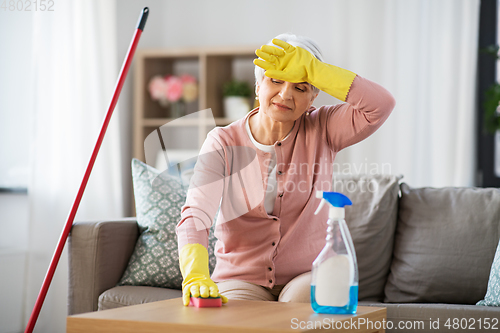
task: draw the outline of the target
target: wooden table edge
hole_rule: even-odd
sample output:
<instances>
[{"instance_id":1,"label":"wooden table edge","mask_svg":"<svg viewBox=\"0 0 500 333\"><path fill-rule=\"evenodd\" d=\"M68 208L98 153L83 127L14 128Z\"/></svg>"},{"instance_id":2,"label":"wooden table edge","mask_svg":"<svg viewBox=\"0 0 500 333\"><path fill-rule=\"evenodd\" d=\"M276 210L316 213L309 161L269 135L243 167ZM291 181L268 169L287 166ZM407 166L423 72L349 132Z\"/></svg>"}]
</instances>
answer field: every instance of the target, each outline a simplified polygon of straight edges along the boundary
<instances>
[{"instance_id":1,"label":"wooden table edge","mask_svg":"<svg viewBox=\"0 0 500 333\"><path fill-rule=\"evenodd\" d=\"M256 332L268 333L289 332L310 332L311 330L306 327L302 329L292 329L292 322L293 317L290 318L290 326L285 328L279 328L275 327L267 328L246 327L229 325L223 326L211 324L207 326L203 326L198 324L180 323L153 320L106 318L101 316L109 311L115 311L126 307L118 308L68 316L66 322L67 333L87 333L91 332L100 333L111 332L136 333L139 327L141 332L148 333L155 333L164 331L166 326L176 332L201 332L212 333L224 331L231 332L251 333ZM358 316L367 316L367 320L374 322L386 320L387 312L387 308L380 306L358 306L358 311L357 316L349 316L340 321L350 321L353 317L357 321L363 318ZM371 330L370 329L333 329L337 332L363 332L367 333L378 332L384 332L383 328ZM166 302L175 302L175 300L170 300L127 306L129 310L148 304L150 307L153 303ZM318 315L318 320L324 320L328 315ZM312 316L317 316L313 311L309 317L309 321L313 321ZM92 317L96 315L102 318ZM335 321L339 321L338 319L332 319Z\"/></svg>"}]
</instances>

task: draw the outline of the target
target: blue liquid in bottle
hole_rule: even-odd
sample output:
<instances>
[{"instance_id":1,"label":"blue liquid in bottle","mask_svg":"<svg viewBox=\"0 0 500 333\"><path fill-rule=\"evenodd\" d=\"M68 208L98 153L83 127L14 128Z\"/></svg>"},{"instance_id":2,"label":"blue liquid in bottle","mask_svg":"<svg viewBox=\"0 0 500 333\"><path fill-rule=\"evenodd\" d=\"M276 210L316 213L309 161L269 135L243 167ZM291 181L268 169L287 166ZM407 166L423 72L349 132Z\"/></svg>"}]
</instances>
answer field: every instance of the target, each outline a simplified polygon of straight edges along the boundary
<instances>
[{"instance_id":1,"label":"blue liquid in bottle","mask_svg":"<svg viewBox=\"0 0 500 333\"><path fill-rule=\"evenodd\" d=\"M316 313L329 314L355 314L357 310L358 300L358 285L351 286L349 292L349 300L346 306L341 307L329 306L321 305L316 302L316 294L315 285L311 285L311 304L313 309Z\"/></svg>"},{"instance_id":2,"label":"blue liquid in bottle","mask_svg":"<svg viewBox=\"0 0 500 333\"><path fill-rule=\"evenodd\" d=\"M353 204L345 195L335 192L317 192L317 198L322 198L321 203L316 212L316 214L320 211L326 201L330 205L327 224L327 233L325 246L314 261L312 267L311 292L311 306L316 313L331 314L355 314L357 310L358 300L358 271L355 251L351 236L345 220L345 215L344 206Z\"/></svg>"}]
</instances>

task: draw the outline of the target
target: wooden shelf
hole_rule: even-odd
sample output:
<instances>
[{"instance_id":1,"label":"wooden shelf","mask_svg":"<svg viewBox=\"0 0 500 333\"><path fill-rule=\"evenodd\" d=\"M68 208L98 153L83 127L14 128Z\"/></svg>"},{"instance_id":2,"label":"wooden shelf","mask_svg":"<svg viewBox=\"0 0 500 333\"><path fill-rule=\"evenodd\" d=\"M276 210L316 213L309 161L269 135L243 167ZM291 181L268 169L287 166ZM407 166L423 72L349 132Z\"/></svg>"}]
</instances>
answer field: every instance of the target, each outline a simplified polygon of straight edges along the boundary
<instances>
[{"instance_id":1,"label":"wooden shelf","mask_svg":"<svg viewBox=\"0 0 500 333\"><path fill-rule=\"evenodd\" d=\"M199 149L215 122L215 126L225 126L235 120L224 117L222 95L222 87L224 83L232 79L246 81L253 86L254 82L253 72L254 68L252 60L256 57L254 52L259 46L244 46L234 47L220 46L222 47L196 48L149 49L137 50L135 58L134 107L134 139L133 156L144 161L144 139L155 130L163 126L171 128L171 136L163 142L165 149ZM197 114L191 118L187 117L177 119L170 117L170 110L161 106L150 98L147 86L152 77L156 75L181 75L188 74L195 76L198 80L199 92L198 101L187 104L187 114ZM210 108L213 112L196 112Z\"/></svg>"},{"instance_id":2,"label":"wooden shelf","mask_svg":"<svg viewBox=\"0 0 500 333\"><path fill-rule=\"evenodd\" d=\"M165 118L150 118L148 119L144 119L143 124L144 126L151 127L160 127L165 125L168 126L199 126L199 122L201 122L197 119L189 119L183 120L185 119Z\"/></svg>"},{"instance_id":3,"label":"wooden shelf","mask_svg":"<svg viewBox=\"0 0 500 333\"><path fill-rule=\"evenodd\" d=\"M200 120L195 119L191 119L183 120L185 119L165 118L151 118L142 120L145 127L160 127L165 125L168 126L182 127L185 126L200 126ZM225 126L236 120L235 119L223 118L214 118L216 126Z\"/></svg>"},{"instance_id":4,"label":"wooden shelf","mask_svg":"<svg viewBox=\"0 0 500 333\"><path fill-rule=\"evenodd\" d=\"M224 126L229 124L235 121L237 119L221 118L215 118L215 122L217 126Z\"/></svg>"}]
</instances>

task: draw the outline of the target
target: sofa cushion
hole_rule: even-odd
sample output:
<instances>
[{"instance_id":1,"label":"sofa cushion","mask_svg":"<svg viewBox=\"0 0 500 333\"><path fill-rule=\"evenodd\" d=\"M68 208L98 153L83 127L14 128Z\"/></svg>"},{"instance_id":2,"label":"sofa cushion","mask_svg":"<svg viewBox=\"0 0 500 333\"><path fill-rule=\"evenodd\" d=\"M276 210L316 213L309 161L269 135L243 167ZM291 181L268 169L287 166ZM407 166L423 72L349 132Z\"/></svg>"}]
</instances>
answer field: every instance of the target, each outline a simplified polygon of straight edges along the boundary
<instances>
[{"instance_id":1,"label":"sofa cushion","mask_svg":"<svg viewBox=\"0 0 500 333\"><path fill-rule=\"evenodd\" d=\"M181 297L183 293L179 290L155 287L137 286L117 286L104 292L99 296L98 305L98 311L126 306L146 303ZM178 304L182 304L180 299Z\"/></svg>"},{"instance_id":2,"label":"sofa cushion","mask_svg":"<svg viewBox=\"0 0 500 333\"><path fill-rule=\"evenodd\" d=\"M493 263L491 267L486 296L484 299L477 303L477 305L492 306L500 306L500 240L499 242L496 251Z\"/></svg>"},{"instance_id":3,"label":"sofa cushion","mask_svg":"<svg viewBox=\"0 0 500 333\"><path fill-rule=\"evenodd\" d=\"M500 189L460 188L412 188L406 184L402 184L398 218L395 239L394 256L385 290L385 301L397 303L415 302L473 304L483 298L485 294L491 265L500 234Z\"/></svg>"},{"instance_id":4,"label":"sofa cushion","mask_svg":"<svg viewBox=\"0 0 500 333\"><path fill-rule=\"evenodd\" d=\"M384 296L384 288L391 262L395 229L397 216L399 184L401 176L389 175L335 175L333 179L333 191L341 192L350 198L353 206L346 206L346 221L352 236L357 258L359 274L359 300L382 301Z\"/></svg>"},{"instance_id":5,"label":"sofa cushion","mask_svg":"<svg viewBox=\"0 0 500 333\"><path fill-rule=\"evenodd\" d=\"M473 305L467 305L435 303L421 304L423 303L410 304L406 303L402 304L375 303L371 302L359 302L359 306L368 306L383 307L387 308L386 332L396 332L409 333L413 332L424 333L447 332L453 333L488 332L492 331L495 332L499 329L500 308L492 307L480 307Z\"/></svg>"},{"instance_id":6,"label":"sofa cushion","mask_svg":"<svg viewBox=\"0 0 500 333\"><path fill-rule=\"evenodd\" d=\"M118 285L148 286L181 289L182 277L179 266L176 226L180 219L181 207L185 204L187 185L183 183L179 177L174 177L151 167L136 159L132 159L132 171L134 191L136 205L137 221L141 232L127 267ZM211 229L209 240L209 266L211 273L215 266L214 244L216 240Z\"/></svg>"}]
</instances>

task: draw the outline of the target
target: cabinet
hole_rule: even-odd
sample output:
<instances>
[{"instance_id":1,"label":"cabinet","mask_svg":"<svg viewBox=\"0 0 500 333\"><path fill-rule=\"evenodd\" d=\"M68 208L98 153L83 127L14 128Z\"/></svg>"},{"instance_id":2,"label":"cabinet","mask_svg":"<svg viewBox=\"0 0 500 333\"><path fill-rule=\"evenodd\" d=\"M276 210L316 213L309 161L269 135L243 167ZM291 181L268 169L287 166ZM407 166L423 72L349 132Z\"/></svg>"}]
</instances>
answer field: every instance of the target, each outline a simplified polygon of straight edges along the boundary
<instances>
[{"instance_id":1,"label":"cabinet","mask_svg":"<svg viewBox=\"0 0 500 333\"><path fill-rule=\"evenodd\" d=\"M241 47L226 47L167 49L156 50L150 49L137 50L135 59L134 86L134 113L133 126L134 130L133 147L133 156L150 164L154 152L145 152L144 143L147 137L161 127L162 143L156 149L187 151L198 151L205 139L208 132L215 126L223 126L229 124L232 120L224 117L223 106L222 87L224 83L232 79L245 81L254 86L254 66L252 61L256 57L254 52L257 46ZM152 77L159 75L170 75L176 75L189 74L197 78L199 91L198 100L187 104L186 109L187 116L175 119L171 117L171 109L167 107L162 107L158 102L151 99L148 89L148 85ZM149 144L147 151L151 150Z\"/></svg>"}]
</instances>

